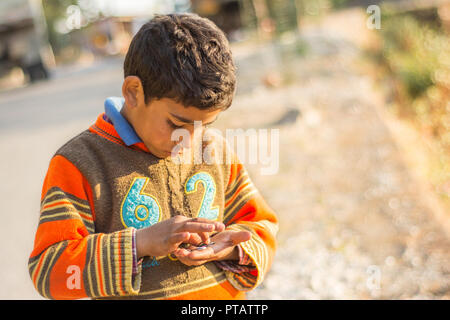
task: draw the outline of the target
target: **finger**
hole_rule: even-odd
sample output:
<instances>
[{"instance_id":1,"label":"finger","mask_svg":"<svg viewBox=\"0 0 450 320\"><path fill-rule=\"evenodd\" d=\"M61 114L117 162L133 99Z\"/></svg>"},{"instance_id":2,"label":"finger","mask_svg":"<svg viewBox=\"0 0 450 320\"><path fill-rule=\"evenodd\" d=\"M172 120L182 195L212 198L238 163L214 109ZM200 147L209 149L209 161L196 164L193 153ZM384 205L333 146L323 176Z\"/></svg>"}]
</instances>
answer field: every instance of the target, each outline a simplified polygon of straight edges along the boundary
<instances>
[{"instance_id":1,"label":"finger","mask_svg":"<svg viewBox=\"0 0 450 320\"><path fill-rule=\"evenodd\" d=\"M200 217L194 217L196 218L191 218L190 221L195 222L209 223L213 223L216 221Z\"/></svg>"},{"instance_id":2,"label":"finger","mask_svg":"<svg viewBox=\"0 0 450 320\"><path fill-rule=\"evenodd\" d=\"M210 240L209 233L200 233L198 234L201 239L201 243L202 242L206 244L209 244Z\"/></svg>"},{"instance_id":3,"label":"finger","mask_svg":"<svg viewBox=\"0 0 450 320\"><path fill-rule=\"evenodd\" d=\"M177 259L182 263L188 266L198 266L203 264L207 262L208 261L202 260L193 260L186 258L181 257Z\"/></svg>"},{"instance_id":4,"label":"finger","mask_svg":"<svg viewBox=\"0 0 450 320\"><path fill-rule=\"evenodd\" d=\"M172 253L178 258L186 258L190 253L190 251L186 249L180 248L177 249L173 252Z\"/></svg>"},{"instance_id":5,"label":"finger","mask_svg":"<svg viewBox=\"0 0 450 320\"><path fill-rule=\"evenodd\" d=\"M171 245L181 243L187 241L190 237L190 233L188 232L180 232L182 233L177 233L173 234L169 237L168 241Z\"/></svg>"},{"instance_id":6,"label":"finger","mask_svg":"<svg viewBox=\"0 0 450 320\"><path fill-rule=\"evenodd\" d=\"M221 232L225 230L225 226L222 222L216 221L215 222L215 228L216 226L215 230L218 232Z\"/></svg>"},{"instance_id":7,"label":"finger","mask_svg":"<svg viewBox=\"0 0 450 320\"><path fill-rule=\"evenodd\" d=\"M206 232L210 232L214 231L215 227L214 224L205 223L193 222L186 222L181 226L179 231L186 232L197 233Z\"/></svg>"},{"instance_id":8,"label":"finger","mask_svg":"<svg viewBox=\"0 0 450 320\"><path fill-rule=\"evenodd\" d=\"M187 257L189 259L195 261L200 261L213 259L215 256L215 252L213 248L212 247L208 247L202 250L194 250L190 251Z\"/></svg>"},{"instance_id":9,"label":"finger","mask_svg":"<svg viewBox=\"0 0 450 320\"><path fill-rule=\"evenodd\" d=\"M251 233L248 231L237 231L230 234L230 239L233 243L235 245L239 244L239 243L247 241L251 239L252 237Z\"/></svg>"},{"instance_id":10,"label":"finger","mask_svg":"<svg viewBox=\"0 0 450 320\"><path fill-rule=\"evenodd\" d=\"M173 255L182 263L186 265L190 266L192 265L191 260L187 259L186 257L181 255L181 254L174 252Z\"/></svg>"},{"instance_id":11,"label":"finger","mask_svg":"<svg viewBox=\"0 0 450 320\"><path fill-rule=\"evenodd\" d=\"M225 225L221 222L220 221L210 220L205 218L195 217L197 218L193 218L189 221L193 222L197 222L204 223L213 224L215 228L215 231L221 232L222 231L225 229Z\"/></svg>"},{"instance_id":12,"label":"finger","mask_svg":"<svg viewBox=\"0 0 450 320\"><path fill-rule=\"evenodd\" d=\"M192 259L189 257L190 253L192 253L185 249L178 249L173 252L173 254L177 257L179 261L186 265L191 266L197 266L205 263L209 261L205 260L199 259Z\"/></svg>"},{"instance_id":13,"label":"finger","mask_svg":"<svg viewBox=\"0 0 450 320\"><path fill-rule=\"evenodd\" d=\"M188 240L187 239L187 243L197 246L203 242L205 242L204 236L201 235L205 233L190 233L190 236ZM207 236L208 234L206 233L206 237Z\"/></svg>"}]
</instances>

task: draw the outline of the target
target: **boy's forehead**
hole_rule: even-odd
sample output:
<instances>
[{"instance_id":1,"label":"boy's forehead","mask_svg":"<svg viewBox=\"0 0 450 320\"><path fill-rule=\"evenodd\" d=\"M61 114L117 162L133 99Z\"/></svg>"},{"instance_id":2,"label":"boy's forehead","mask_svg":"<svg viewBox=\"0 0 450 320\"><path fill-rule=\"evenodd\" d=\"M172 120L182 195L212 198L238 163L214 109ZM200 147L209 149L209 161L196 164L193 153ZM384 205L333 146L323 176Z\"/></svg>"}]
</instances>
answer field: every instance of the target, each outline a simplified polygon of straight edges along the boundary
<instances>
[{"instance_id":1,"label":"boy's forehead","mask_svg":"<svg viewBox=\"0 0 450 320\"><path fill-rule=\"evenodd\" d=\"M196 107L192 106L187 107L171 99L168 99L164 102L166 103L167 111L172 117L180 121L187 123L194 123L194 121L198 121L209 122L215 120L219 114L223 111L222 109L206 110L200 109Z\"/></svg>"}]
</instances>

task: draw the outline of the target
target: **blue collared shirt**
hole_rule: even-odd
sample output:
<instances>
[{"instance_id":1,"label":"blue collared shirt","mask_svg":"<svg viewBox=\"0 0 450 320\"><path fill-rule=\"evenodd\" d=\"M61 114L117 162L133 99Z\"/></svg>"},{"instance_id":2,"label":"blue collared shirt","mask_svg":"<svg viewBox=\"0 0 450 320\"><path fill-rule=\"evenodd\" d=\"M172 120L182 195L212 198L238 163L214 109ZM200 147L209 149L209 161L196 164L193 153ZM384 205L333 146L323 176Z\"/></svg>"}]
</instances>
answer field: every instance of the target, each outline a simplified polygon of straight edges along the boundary
<instances>
[{"instance_id":1,"label":"blue collared shirt","mask_svg":"<svg viewBox=\"0 0 450 320\"><path fill-rule=\"evenodd\" d=\"M125 101L123 97L110 97L106 99L104 104L105 108L105 112L106 116L110 119L113 124L116 131L125 144L128 146L138 143L142 141L137 134L134 129L128 121L124 118L120 112L122 108Z\"/></svg>"}]
</instances>

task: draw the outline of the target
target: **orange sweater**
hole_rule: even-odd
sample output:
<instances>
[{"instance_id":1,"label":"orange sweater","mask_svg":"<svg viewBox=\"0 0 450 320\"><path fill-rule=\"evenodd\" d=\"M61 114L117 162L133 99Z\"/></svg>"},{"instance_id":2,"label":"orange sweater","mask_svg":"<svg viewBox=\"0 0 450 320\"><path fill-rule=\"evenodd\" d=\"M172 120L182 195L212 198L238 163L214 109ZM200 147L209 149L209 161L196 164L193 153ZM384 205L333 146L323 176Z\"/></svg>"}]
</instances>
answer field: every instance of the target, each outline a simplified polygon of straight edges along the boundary
<instances>
[{"instance_id":1,"label":"orange sweater","mask_svg":"<svg viewBox=\"0 0 450 320\"><path fill-rule=\"evenodd\" d=\"M169 161L153 157L143 143L126 146L111 124L100 115L94 125L61 147L51 159L42 190L40 217L33 250L29 259L29 272L35 288L42 296L52 299L102 298L149 299L245 299L245 291L252 290L261 283L272 262L276 243L277 218L253 185L243 165L237 161L227 165L196 165L180 168ZM252 239L240 245L256 267L255 271L240 274L222 270L211 263L195 267L186 266L170 257L155 257L158 262L157 267L141 268L135 277L132 273L133 256L132 241L135 228L146 227L155 218L159 221L177 214L197 216L204 204L208 189L215 187L212 201L207 209L214 209L218 219L224 222L228 229L251 231ZM182 192L193 177L198 179L193 192ZM139 216L140 207L145 207L148 216ZM212 179L213 183L209 185L207 179Z\"/></svg>"}]
</instances>

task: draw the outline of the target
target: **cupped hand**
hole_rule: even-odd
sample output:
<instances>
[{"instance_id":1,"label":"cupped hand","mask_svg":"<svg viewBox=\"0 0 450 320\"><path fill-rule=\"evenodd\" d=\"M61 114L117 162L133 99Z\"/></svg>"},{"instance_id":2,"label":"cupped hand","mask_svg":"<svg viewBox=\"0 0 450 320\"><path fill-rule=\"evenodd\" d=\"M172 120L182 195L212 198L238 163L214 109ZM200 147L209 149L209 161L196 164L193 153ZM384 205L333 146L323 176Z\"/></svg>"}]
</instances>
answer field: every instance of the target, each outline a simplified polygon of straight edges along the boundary
<instances>
[{"instance_id":1,"label":"cupped hand","mask_svg":"<svg viewBox=\"0 0 450 320\"><path fill-rule=\"evenodd\" d=\"M247 241L251 239L251 233L248 231L242 231L226 230L216 234L210 238L210 241L215 243L202 250L196 250L195 245L188 249L179 248L172 253L183 263L190 266L198 266L210 261L231 260L237 260L238 258L235 248L239 243Z\"/></svg>"},{"instance_id":2,"label":"cupped hand","mask_svg":"<svg viewBox=\"0 0 450 320\"><path fill-rule=\"evenodd\" d=\"M197 245L202 242L209 242L209 233L223 231L225 227L223 223L202 218L189 218L179 215L165 220L143 229L137 230L136 234L137 252L138 257L147 256L163 256L171 253L178 249L180 243L188 243L193 245Z\"/></svg>"}]
</instances>

